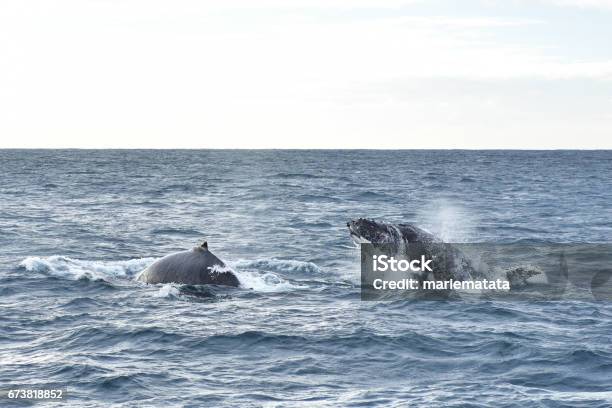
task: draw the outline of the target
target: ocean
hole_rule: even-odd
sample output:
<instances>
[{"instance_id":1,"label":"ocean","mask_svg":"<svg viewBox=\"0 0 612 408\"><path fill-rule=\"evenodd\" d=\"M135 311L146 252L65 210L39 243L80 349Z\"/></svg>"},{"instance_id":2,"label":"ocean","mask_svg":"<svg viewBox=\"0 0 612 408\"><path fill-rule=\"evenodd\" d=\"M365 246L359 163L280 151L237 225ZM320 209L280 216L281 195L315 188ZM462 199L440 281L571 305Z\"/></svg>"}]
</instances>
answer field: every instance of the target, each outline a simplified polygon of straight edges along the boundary
<instances>
[{"instance_id":1,"label":"ocean","mask_svg":"<svg viewBox=\"0 0 612 408\"><path fill-rule=\"evenodd\" d=\"M359 252L349 238L346 222L359 217L421 225L449 242L498 242L593 243L610 242L612 227L612 151L442 151L124 150L0 150L0 389L50 384L67 387L69 397L59 406L115 407L376 407L612 407L612 303L604 301L441 301L401 300L374 302L360 301ZM201 244L205 239L213 252L231 266L242 284L239 288L155 285L134 282L134 277L157 258ZM27 402L4 400L0 406L29 406ZM35 406L58 406L57 402L39 401Z\"/></svg>"}]
</instances>

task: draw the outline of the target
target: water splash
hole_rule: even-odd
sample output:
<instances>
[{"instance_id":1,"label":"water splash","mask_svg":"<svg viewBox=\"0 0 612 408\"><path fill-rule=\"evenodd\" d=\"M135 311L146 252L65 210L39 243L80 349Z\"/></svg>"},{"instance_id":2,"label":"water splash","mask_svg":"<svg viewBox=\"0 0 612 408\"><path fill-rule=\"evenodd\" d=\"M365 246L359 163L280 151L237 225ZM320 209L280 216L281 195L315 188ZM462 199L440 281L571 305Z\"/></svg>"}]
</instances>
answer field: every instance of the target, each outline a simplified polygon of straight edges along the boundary
<instances>
[{"instance_id":1,"label":"water splash","mask_svg":"<svg viewBox=\"0 0 612 408\"><path fill-rule=\"evenodd\" d=\"M153 293L153 297L168 298L177 298L180 294L180 290L172 284L164 284L158 291Z\"/></svg>"},{"instance_id":2,"label":"water splash","mask_svg":"<svg viewBox=\"0 0 612 408\"><path fill-rule=\"evenodd\" d=\"M20 262L19 266L29 272L34 272L64 279L75 280L86 279L96 281L115 281L119 279L132 280L158 258L145 258L117 261L80 260L58 255L47 257L29 257ZM221 273L229 271L235 274L239 281L242 288L263 292L279 292L306 288L307 286L294 284L280 275L284 273L290 274L298 272L309 273L320 273L320 269L314 263L291 260L260 259L256 260L238 260L233 267L211 267L211 273ZM159 289L154 296L159 297L178 297L179 289L167 283Z\"/></svg>"},{"instance_id":3,"label":"water splash","mask_svg":"<svg viewBox=\"0 0 612 408\"><path fill-rule=\"evenodd\" d=\"M241 287L259 292L281 292L300 289L306 289L307 286L294 284L284 279L277 274L269 272L270 273L261 273L253 271L234 271L240 282Z\"/></svg>"},{"instance_id":4,"label":"water splash","mask_svg":"<svg viewBox=\"0 0 612 408\"><path fill-rule=\"evenodd\" d=\"M19 266L29 272L35 272L65 279L69 279L76 280L80 279L101 280L107 281L121 278L128 279L132 278L156 260L156 258L144 258L116 261L79 260L64 256L55 255L47 257L29 257L20 262Z\"/></svg>"},{"instance_id":5,"label":"water splash","mask_svg":"<svg viewBox=\"0 0 612 408\"><path fill-rule=\"evenodd\" d=\"M322 273L321 269L315 263L295 260L284 260L272 258L268 258L266 259L247 260L241 259L233 262L233 266L238 269L253 269L276 272L289 272L313 274L318 274Z\"/></svg>"},{"instance_id":6,"label":"water splash","mask_svg":"<svg viewBox=\"0 0 612 408\"><path fill-rule=\"evenodd\" d=\"M472 214L465 208L457 204L450 203L446 200L438 200L424 207L417 217L421 220L421 225L424 229L428 230L445 242L452 242L456 243L463 242L473 242L475 236L475 226L478 224Z\"/></svg>"},{"instance_id":7,"label":"water splash","mask_svg":"<svg viewBox=\"0 0 612 408\"><path fill-rule=\"evenodd\" d=\"M321 272L318 266L311 262L306 262L294 260L280 260L272 258L270 259L244 260L238 260L233 263L233 272L238 278L242 287L261 292L276 292L308 288L307 286L294 284L282 277L278 273L290 274L295 273L317 274Z\"/></svg>"}]
</instances>

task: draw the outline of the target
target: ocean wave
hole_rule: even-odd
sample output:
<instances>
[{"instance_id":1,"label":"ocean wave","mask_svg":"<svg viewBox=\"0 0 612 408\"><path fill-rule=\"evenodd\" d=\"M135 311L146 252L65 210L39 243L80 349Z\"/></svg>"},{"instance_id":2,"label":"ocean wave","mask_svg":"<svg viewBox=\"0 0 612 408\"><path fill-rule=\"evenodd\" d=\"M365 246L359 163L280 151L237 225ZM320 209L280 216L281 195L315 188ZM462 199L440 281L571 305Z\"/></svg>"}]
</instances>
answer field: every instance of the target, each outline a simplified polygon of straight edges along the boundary
<instances>
[{"instance_id":1,"label":"ocean wave","mask_svg":"<svg viewBox=\"0 0 612 408\"><path fill-rule=\"evenodd\" d=\"M155 235L175 235L183 237L184 236L203 236L202 232L195 229L185 228L178 228L169 227L165 228L155 228L150 232Z\"/></svg>"},{"instance_id":2,"label":"ocean wave","mask_svg":"<svg viewBox=\"0 0 612 408\"><path fill-rule=\"evenodd\" d=\"M209 269L214 273L220 273L231 272L237 277L240 284L240 287L253 290L260 292L280 292L289 290L306 288L306 286L296 285L288 281L277 274L272 272L265 272L250 270L241 270L227 266L221 267L216 265Z\"/></svg>"},{"instance_id":3,"label":"ocean wave","mask_svg":"<svg viewBox=\"0 0 612 408\"><path fill-rule=\"evenodd\" d=\"M289 346L303 346L313 341L310 337L292 334L287 334L273 333L257 330L242 331L244 332L215 334L204 338L197 341L197 343L191 346L195 349L200 348L222 350L241 348L249 349L257 345L261 347L268 347L276 345Z\"/></svg>"},{"instance_id":4,"label":"ocean wave","mask_svg":"<svg viewBox=\"0 0 612 408\"><path fill-rule=\"evenodd\" d=\"M368 191L362 191L355 194L355 198L361 200L391 200L392 198L391 196L385 193L371 191L367 190Z\"/></svg>"},{"instance_id":5,"label":"ocean wave","mask_svg":"<svg viewBox=\"0 0 612 408\"><path fill-rule=\"evenodd\" d=\"M295 284L274 273L264 273L253 271L240 271L227 267L225 268L219 268L218 271L230 271L237 277L240 285L239 288L265 293L284 292L288 291L308 288L308 286ZM200 285L184 285L171 283L160 285L158 290L152 293L152 296L158 298L177 299L183 296L206 298L215 297L216 290L211 291Z\"/></svg>"},{"instance_id":6,"label":"ocean wave","mask_svg":"<svg viewBox=\"0 0 612 408\"><path fill-rule=\"evenodd\" d=\"M334 203L341 203L342 201L341 199L330 195L316 194L302 194L297 197L300 201L305 202L313 202Z\"/></svg>"},{"instance_id":7,"label":"ocean wave","mask_svg":"<svg viewBox=\"0 0 612 408\"><path fill-rule=\"evenodd\" d=\"M47 257L29 257L20 262L19 266L29 272L35 272L63 279L102 281L108 282L120 279L132 280L143 270L158 258L145 258L116 261L79 260L64 256L55 255ZM228 267L215 272L228 270L235 274L239 281L242 288L262 292L277 292L307 288L305 286L292 283L275 272L294 272L319 273L320 269L314 263L291 260L261 259L259 260L241 260L233 264L233 268ZM180 289L181 285L164 284L152 296L164 298L175 298L182 294L190 294L189 291L184 292Z\"/></svg>"},{"instance_id":8,"label":"ocean wave","mask_svg":"<svg viewBox=\"0 0 612 408\"><path fill-rule=\"evenodd\" d=\"M58 255L46 257L29 257L20 262L19 266L29 272L35 272L45 274L59 278L77 280L83 279L108 281L121 278L130 279L149 265L157 258L143 258L118 261L110 261L80 260Z\"/></svg>"},{"instance_id":9,"label":"ocean wave","mask_svg":"<svg viewBox=\"0 0 612 408\"><path fill-rule=\"evenodd\" d=\"M281 292L290 290L303 289L307 288L307 286L294 284L274 273L264 273L244 271L235 271L234 272L240 283L241 287L259 292Z\"/></svg>"},{"instance_id":10,"label":"ocean wave","mask_svg":"<svg viewBox=\"0 0 612 408\"><path fill-rule=\"evenodd\" d=\"M307 288L307 286L292 283L276 273L301 273L310 275L322 273L320 269L315 263L293 260L283 260L271 258L267 259L246 260L244 259L238 260L232 263L232 271L238 278L242 287L260 292L279 292Z\"/></svg>"},{"instance_id":11,"label":"ocean wave","mask_svg":"<svg viewBox=\"0 0 612 408\"><path fill-rule=\"evenodd\" d=\"M163 284L165 285L161 286L159 290L153 293L153 297L170 298L177 298L180 294L180 290L175 285L171 284Z\"/></svg>"},{"instance_id":12,"label":"ocean wave","mask_svg":"<svg viewBox=\"0 0 612 408\"><path fill-rule=\"evenodd\" d=\"M273 175L274 178L289 179L319 179L330 178L328 177L315 174L307 173L292 173L283 172Z\"/></svg>"},{"instance_id":13,"label":"ocean wave","mask_svg":"<svg viewBox=\"0 0 612 408\"><path fill-rule=\"evenodd\" d=\"M232 263L233 269L242 270L253 270L251 269L275 272L288 273L294 272L299 273L320 274L322 271L316 264L312 262L293 260L286 260L271 258L267 259L263 259L249 260L241 259Z\"/></svg>"}]
</instances>

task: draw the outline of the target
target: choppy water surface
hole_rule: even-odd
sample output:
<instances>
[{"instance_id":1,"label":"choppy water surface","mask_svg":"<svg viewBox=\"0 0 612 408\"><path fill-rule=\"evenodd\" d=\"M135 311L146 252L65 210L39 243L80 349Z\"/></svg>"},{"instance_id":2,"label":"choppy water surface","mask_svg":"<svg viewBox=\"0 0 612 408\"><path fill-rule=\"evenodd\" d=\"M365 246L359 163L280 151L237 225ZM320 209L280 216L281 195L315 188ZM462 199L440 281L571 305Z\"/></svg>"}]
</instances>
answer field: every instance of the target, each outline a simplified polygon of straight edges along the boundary
<instances>
[{"instance_id":1,"label":"choppy water surface","mask_svg":"<svg viewBox=\"0 0 612 408\"><path fill-rule=\"evenodd\" d=\"M612 229L612 152L380 151L0 151L0 385L61 383L69 385L69 406L400 406L580 406L607 407L612 405L612 305L606 302L397 301L393 302L360 302L358 285L359 257L347 236L346 221L361 216L416 223L453 242L512 242L524 240L551 242L609 242ZM213 252L235 268L243 286L237 289L145 285L134 282L132 277L158 257L196 245L206 237Z\"/></svg>"}]
</instances>

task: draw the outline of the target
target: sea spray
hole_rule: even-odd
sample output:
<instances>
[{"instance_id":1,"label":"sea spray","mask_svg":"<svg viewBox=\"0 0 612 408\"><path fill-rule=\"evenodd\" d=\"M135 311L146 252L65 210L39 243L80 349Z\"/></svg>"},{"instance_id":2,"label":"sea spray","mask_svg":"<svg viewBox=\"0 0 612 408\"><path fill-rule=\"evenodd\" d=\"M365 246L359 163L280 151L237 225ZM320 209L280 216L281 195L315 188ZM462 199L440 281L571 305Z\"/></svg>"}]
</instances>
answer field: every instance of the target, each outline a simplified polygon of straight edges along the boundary
<instances>
[{"instance_id":1,"label":"sea spray","mask_svg":"<svg viewBox=\"0 0 612 408\"><path fill-rule=\"evenodd\" d=\"M423 206L418 216L421 227L431 232L440 238L445 242L474 242L475 230L475 225L478 225L473 216L468 210L457 204L450 203L448 200L442 199Z\"/></svg>"},{"instance_id":2,"label":"sea spray","mask_svg":"<svg viewBox=\"0 0 612 408\"><path fill-rule=\"evenodd\" d=\"M45 257L29 257L20 262L19 266L30 272L35 272L49 275L60 278L73 280L82 279L100 280L127 279L132 278L156 260L156 258L143 258L115 261L81 260L59 255Z\"/></svg>"}]
</instances>

